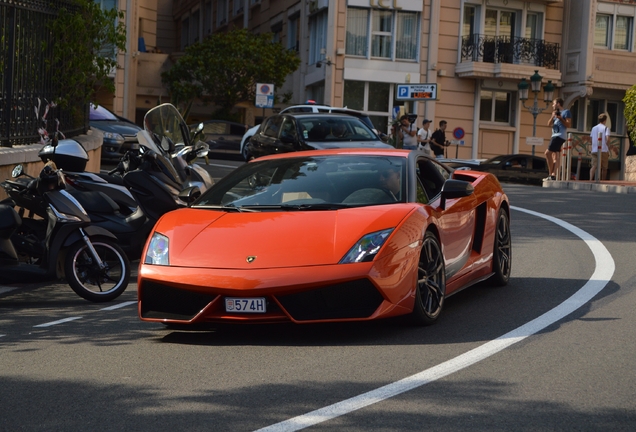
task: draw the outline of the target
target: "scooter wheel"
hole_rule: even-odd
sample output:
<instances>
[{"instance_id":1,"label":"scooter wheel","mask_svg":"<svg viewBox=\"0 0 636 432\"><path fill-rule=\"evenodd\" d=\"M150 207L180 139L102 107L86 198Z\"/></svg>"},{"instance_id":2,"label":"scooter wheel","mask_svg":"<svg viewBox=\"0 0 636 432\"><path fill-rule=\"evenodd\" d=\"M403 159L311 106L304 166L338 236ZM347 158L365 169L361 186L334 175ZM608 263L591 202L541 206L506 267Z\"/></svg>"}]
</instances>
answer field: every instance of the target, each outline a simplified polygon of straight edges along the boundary
<instances>
[{"instance_id":1,"label":"scooter wheel","mask_svg":"<svg viewBox=\"0 0 636 432\"><path fill-rule=\"evenodd\" d=\"M86 244L82 241L76 242L68 249L64 265L66 278L73 291L81 297L92 302L103 302L112 301L123 293L127 287L130 277L130 263L126 255L118 245L107 239L91 239L92 244L104 266L100 268Z\"/></svg>"}]
</instances>

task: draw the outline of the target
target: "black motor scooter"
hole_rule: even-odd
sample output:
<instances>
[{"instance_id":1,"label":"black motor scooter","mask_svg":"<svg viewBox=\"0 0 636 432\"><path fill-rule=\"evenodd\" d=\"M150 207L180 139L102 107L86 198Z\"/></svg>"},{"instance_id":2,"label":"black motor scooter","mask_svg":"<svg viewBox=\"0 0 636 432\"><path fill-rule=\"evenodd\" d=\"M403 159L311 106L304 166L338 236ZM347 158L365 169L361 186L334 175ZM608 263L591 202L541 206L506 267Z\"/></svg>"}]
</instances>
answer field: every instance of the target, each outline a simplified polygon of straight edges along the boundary
<instances>
[{"instance_id":1,"label":"black motor scooter","mask_svg":"<svg viewBox=\"0 0 636 432\"><path fill-rule=\"evenodd\" d=\"M24 183L8 179L2 183L10 198L12 206L0 205L0 243L2 272L6 274L16 271L20 273L26 271L52 279L64 277L75 292L82 298L95 302L111 301L123 293L129 283L131 268L127 256L117 244L115 236L104 228L92 225L90 217L76 199L66 190L63 176L50 161L44 167L37 178L32 178L24 188ZM22 165L14 167L12 177L18 178L24 175Z\"/></svg>"}]
</instances>

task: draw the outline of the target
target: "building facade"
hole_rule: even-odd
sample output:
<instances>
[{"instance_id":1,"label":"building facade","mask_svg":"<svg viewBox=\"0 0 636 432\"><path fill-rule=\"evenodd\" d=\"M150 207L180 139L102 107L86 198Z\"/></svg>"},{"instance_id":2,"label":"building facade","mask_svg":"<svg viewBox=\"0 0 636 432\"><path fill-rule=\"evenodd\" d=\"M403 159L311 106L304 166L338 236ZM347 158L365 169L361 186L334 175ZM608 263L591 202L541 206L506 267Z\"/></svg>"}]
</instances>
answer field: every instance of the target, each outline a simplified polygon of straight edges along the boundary
<instances>
[{"instance_id":1,"label":"building facade","mask_svg":"<svg viewBox=\"0 0 636 432\"><path fill-rule=\"evenodd\" d=\"M518 97L518 83L538 72L546 85L549 80L556 88L554 97L562 97L574 116L571 130L577 150L587 160L591 143L589 133L599 113L606 112L610 114L613 148L610 171L613 178L619 178L627 144L622 98L634 81L634 23L636 16L636 0L224 0L119 0L119 6L134 11L126 16L132 50L122 57L123 68L117 72L118 89L113 109L138 120L146 110L169 97L161 85L160 72L170 67L186 47L212 33L242 26L256 32L271 32L273 40L298 53L302 63L278 92L294 94L289 104L301 104L309 99L334 106L344 106L366 112L379 130L388 132L396 112L416 113L418 126L424 118L448 121L447 134L454 144L447 149L449 157L484 158L506 153L544 153L552 131L547 125L552 108L543 101L543 92L537 93L539 113L529 111L534 93L525 104ZM397 94L397 85L422 83L437 85L437 99L405 100ZM246 124L256 124L283 106L264 110L247 101L236 107ZM203 119L213 108L201 104L193 107L193 116ZM543 146L527 145L527 137L543 137Z\"/></svg>"}]
</instances>

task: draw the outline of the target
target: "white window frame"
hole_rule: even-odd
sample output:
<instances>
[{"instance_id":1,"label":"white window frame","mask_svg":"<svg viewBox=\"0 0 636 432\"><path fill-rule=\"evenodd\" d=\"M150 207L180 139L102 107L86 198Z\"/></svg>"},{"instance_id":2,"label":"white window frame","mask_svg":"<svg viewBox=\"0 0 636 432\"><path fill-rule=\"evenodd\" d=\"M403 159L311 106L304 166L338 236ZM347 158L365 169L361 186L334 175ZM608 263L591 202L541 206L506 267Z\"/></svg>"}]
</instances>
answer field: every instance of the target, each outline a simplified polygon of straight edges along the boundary
<instances>
[{"instance_id":1,"label":"white window frame","mask_svg":"<svg viewBox=\"0 0 636 432\"><path fill-rule=\"evenodd\" d=\"M512 124L513 118L513 106L515 102L515 92L509 90L488 88L479 88L479 99L480 103L479 107L480 111L480 122L489 123L489 124L506 125L508 126ZM497 93L506 94L508 95L508 121L498 121L495 114L496 110ZM482 119L481 101L483 99L481 95L482 92L492 92L491 101L491 111L488 119Z\"/></svg>"},{"instance_id":2,"label":"white window frame","mask_svg":"<svg viewBox=\"0 0 636 432\"><path fill-rule=\"evenodd\" d=\"M636 16L636 7L630 5L614 4L599 2L597 5L597 10L594 18L594 29L593 48L598 49L603 49L627 52L634 52L634 40ZM620 18L626 18L629 22L627 48L625 49L616 47L616 33L617 23ZM608 28L605 33L605 43L596 45L596 38L597 24L598 17L607 17L608 21Z\"/></svg>"},{"instance_id":3,"label":"white window frame","mask_svg":"<svg viewBox=\"0 0 636 432\"><path fill-rule=\"evenodd\" d=\"M233 2L233 6L232 15L235 17L243 14L244 12L244 0L234 0Z\"/></svg>"},{"instance_id":4,"label":"white window frame","mask_svg":"<svg viewBox=\"0 0 636 432\"><path fill-rule=\"evenodd\" d=\"M392 61L418 62L419 58L419 49L415 49L415 58L397 58L396 54L398 41L397 39L398 17L401 14L416 14L417 27L413 36L416 40L414 45L419 48L421 41L421 12L415 11L406 11L391 9L393 10L367 8L353 7L347 7L348 11L353 9L368 11L366 34L366 55L362 56L354 54L346 53L349 55L371 59L376 59ZM373 56L372 53L374 36L390 37L390 54L387 56ZM373 28L374 14L387 12L391 13L391 27L390 31L381 31Z\"/></svg>"}]
</instances>

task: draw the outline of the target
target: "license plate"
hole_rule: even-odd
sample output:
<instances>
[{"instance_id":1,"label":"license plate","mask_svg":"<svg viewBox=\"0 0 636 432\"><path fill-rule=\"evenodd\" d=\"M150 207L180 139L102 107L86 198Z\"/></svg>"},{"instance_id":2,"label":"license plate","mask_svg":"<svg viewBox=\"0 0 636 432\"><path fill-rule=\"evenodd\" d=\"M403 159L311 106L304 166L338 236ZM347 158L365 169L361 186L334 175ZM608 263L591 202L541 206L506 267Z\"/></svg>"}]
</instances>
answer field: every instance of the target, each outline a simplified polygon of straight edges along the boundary
<instances>
[{"instance_id":1,"label":"license plate","mask_svg":"<svg viewBox=\"0 0 636 432\"><path fill-rule=\"evenodd\" d=\"M225 297L225 306L226 312L241 313L266 313L266 302L265 298L233 298Z\"/></svg>"}]
</instances>

